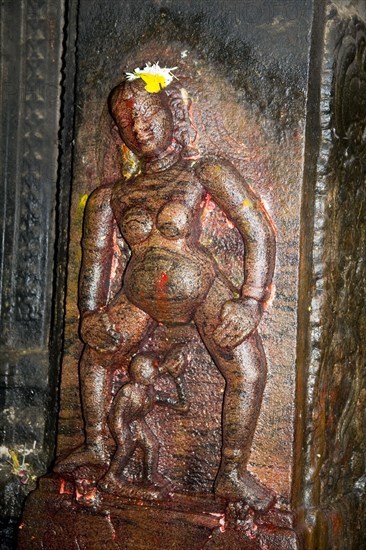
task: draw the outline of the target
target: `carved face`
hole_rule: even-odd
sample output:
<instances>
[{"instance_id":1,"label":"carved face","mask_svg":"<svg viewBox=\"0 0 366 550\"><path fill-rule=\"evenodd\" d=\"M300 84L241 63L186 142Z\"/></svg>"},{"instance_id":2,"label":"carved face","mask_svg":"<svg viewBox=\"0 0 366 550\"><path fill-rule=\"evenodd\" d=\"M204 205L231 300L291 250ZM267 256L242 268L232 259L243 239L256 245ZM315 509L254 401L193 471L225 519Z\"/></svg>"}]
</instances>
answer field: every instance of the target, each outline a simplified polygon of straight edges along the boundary
<instances>
[{"instance_id":1,"label":"carved face","mask_svg":"<svg viewBox=\"0 0 366 550\"><path fill-rule=\"evenodd\" d=\"M112 115L119 129L122 139L131 150L138 156L144 158L153 158L165 151L172 141L173 129L173 121L171 112L168 106L166 97L163 92L151 94L144 90L144 82L140 81L125 82L113 90L110 102Z\"/></svg>"}]
</instances>

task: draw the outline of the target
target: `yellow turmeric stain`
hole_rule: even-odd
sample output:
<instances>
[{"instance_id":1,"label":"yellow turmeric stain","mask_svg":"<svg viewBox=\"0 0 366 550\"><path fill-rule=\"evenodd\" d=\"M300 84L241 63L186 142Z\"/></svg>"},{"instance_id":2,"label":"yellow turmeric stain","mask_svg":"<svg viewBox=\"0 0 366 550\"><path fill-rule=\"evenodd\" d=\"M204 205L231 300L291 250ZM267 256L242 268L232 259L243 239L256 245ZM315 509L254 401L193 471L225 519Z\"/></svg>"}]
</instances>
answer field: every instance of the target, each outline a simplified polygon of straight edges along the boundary
<instances>
[{"instance_id":1,"label":"yellow turmeric stain","mask_svg":"<svg viewBox=\"0 0 366 550\"><path fill-rule=\"evenodd\" d=\"M83 222L84 214L85 207L88 199L88 194L83 194L80 198L78 203L77 206L75 216L75 221L79 232L81 230Z\"/></svg>"},{"instance_id":2,"label":"yellow turmeric stain","mask_svg":"<svg viewBox=\"0 0 366 550\"><path fill-rule=\"evenodd\" d=\"M221 166L220 165L216 165L215 164L214 169L216 172L221 172L222 170Z\"/></svg>"},{"instance_id":3,"label":"yellow turmeric stain","mask_svg":"<svg viewBox=\"0 0 366 550\"><path fill-rule=\"evenodd\" d=\"M125 179L128 179L133 176L141 172L141 165L139 160L137 156L123 143L121 146L122 170L122 174Z\"/></svg>"},{"instance_id":4,"label":"yellow turmeric stain","mask_svg":"<svg viewBox=\"0 0 366 550\"><path fill-rule=\"evenodd\" d=\"M253 207L253 204L251 200L247 198L248 199L244 199L242 203L242 208L248 208L246 207L250 208Z\"/></svg>"},{"instance_id":5,"label":"yellow turmeric stain","mask_svg":"<svg viewBox=\"0 0 366 550\"><path fill-rule=\"evenodd\" d=\"M85 194L81 196L79 203L78 208L84 210L88 197L88 194Z\"/></svg>"}]
</instances>

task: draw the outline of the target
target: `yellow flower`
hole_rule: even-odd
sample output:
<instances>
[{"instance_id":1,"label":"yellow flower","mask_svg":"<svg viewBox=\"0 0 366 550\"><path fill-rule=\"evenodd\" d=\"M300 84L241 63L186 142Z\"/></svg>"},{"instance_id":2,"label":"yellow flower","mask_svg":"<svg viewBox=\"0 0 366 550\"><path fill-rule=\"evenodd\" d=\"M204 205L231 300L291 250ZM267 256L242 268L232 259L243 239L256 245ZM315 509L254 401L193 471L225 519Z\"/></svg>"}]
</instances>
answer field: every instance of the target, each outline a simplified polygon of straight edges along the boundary
<instances>
[{"instance_id":1,"label":"yellow flower","mask_svg":"<svg viewBox=\"0 0 366 550\"><path fill-rule=\"evenodd\" d=\"M134 80L140 78L146 83L145 90L150 93L158 93L162 89L168 86L172 81L174 77L171 71L176 70L178 67L169 68L165 67L163 68L159 66L159 62L153 64L147 63L143 69L136 68L132 73L126 73L127 80Z\"/></svg>"}]
</instances>

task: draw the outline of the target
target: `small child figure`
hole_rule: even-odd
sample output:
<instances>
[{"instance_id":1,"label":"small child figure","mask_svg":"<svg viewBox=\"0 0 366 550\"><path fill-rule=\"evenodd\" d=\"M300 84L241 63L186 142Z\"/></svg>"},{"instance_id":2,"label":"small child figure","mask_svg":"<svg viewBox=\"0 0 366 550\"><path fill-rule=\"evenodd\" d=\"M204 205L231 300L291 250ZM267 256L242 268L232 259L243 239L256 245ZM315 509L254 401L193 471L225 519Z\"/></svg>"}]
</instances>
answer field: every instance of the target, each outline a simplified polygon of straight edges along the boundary
<instances>
[{"instance_id":1,"label":"small child figure","mask_svg":"<svg viewBox=\"0 0 366 550\"><path fill-rule=\"evenodd\" d=\"M183 346L178 345L169 351L159 369L155 354L145 352L137 354L132 360L129 369L130 381L121 388L114 399L109 417L109 426L112 434L117 444L117 448L108 471L98 485L102 490L136 498L162 499L169 491L169 481L158 473L159 443L157 438L151 430L145 420L146 415L151 412L156 404L168 406L180 412L187 412L189 408L184 381L182 374L188 363L188 358L183 350ZM142 448L144 455L143 482L138 485L123 479L122 474L137 447ZM155 390L154 386L159 374L169 374L174 379L177 390L178 399L162 396Z\"/></svg>"}]
</instances>

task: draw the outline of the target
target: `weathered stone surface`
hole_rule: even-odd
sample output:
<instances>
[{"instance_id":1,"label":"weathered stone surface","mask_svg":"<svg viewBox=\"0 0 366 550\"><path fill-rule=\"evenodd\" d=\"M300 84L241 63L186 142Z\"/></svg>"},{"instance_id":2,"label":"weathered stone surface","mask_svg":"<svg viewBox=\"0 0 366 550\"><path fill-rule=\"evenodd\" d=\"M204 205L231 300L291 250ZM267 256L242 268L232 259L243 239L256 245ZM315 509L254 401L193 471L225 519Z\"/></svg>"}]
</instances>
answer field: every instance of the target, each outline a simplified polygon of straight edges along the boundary
<instances>
[{"instance_id":1,"label":"weathered stone surface","mask_svg":"<svg viewBox=\"0 0 366 550\"><path fill-rule=\"evenodd\" d=\"M358 0L251 2L134 1L123 5L97 0L79 0L76 134L71 215L67 309L57 455L64 456L83 440L83 421L79 394L78 363L83 347L78 334L78 283L83 212L86 196L103 183L113 184L120 176L120 145L112 128L106 103L110 90L123 79L123 72L159 59L162 65L178 65L182 82L193 99L193 119L199 135L199 152L227 158L262 196L277 230L277 255L273 297L259 327L268 363L268 378L249 462L249 469L277 494L276 508L263 514L213 498L213 485L221 455L221 407L224 382L193 327L178 336L192 346L192 357L186 375L192 409L178 421L173 412L154 408L147 419L160 442L159 471L172 479L179 495L175 500L153 503L109 495L98 489L75 489L72 476L58 474L42 480L28 502L19 540L22 548L59 548L60 540L69 547L106 548L252 548L357 549L365 547L365 344L365 207L366 125L365 6ZM18 363L18 357L4 357L4 379L12 385L7 403L32 400L31 387L47 401L47 364L44 349L22 361L22 369L6 366ZM243 252L236 234L227 230L227 219L207 202L203 241L235 281L243 275L235 258ZM27 346L23 317L39 322L38 305L25 303L25 307L14 304L12 312L22 330L13 337ZM32 409L20 414L22 437L41 437L42 429L30 422ZM148 350L161 353L172 335L163 326ZM131 478L140 479L142 457L137 454L128 466ZM33 217L34 198L20 211L25 221ZM123 380L123 371L115 373L114 393ZM65 190L61 201L65 210L69 195ZM36 377L39 358L43 380ZM66 113L68 133L72 127ZM228 245L220 246L224 234ZM69 57L68 72L74 69ZM24 242L19 254L26 254Z\"/></svg>"}]
</instances>

